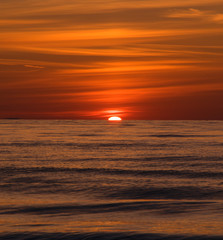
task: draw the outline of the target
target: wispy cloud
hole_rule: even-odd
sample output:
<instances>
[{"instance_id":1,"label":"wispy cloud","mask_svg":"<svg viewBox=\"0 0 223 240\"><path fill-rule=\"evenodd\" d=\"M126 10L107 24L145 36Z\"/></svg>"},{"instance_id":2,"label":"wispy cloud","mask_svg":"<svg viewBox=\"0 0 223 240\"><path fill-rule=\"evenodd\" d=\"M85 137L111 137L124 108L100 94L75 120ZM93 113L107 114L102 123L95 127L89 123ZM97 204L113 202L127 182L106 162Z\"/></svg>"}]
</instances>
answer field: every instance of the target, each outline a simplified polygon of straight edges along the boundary
<instances>
[{"instance_id":1,"label":"wispy cloud","mask_svg":"<svg viewBox=\"0 0 223 240\"><path fill-rule=\"evenodd\" d=\"M223 13L221 14L216 14L212 15L212 20L218 22L218 23L222 23L223 25Z\"/></svg>"},{"instance_id":2,"label":"wispy cloud","mask_svg":"<svg viewBox=\"0 0 223 240\"><path fill-rule=\"evenodd\" d=\"M169 18L198 18L206 15L205 12L201 11L197 9L189 8L191 9L183 10L179 10L175 11L168 15Z\"/></svg>"},{"instance_id":3,"label":"wispy cloud","mask_svg":"<svg viewBox=\"0 0 223 240\"><path fill-rule=\"evenodd\" d=\"M45 68L43 66L29 65L23 65L28 68L33 68L40 69Z\"/></svg>"},{"instance_id":4,"label":"wispy cloud","mask_svg":"<svg viewBox=\"0 0 223 240\"><path fill-rule=\"evenodd\" d=\"M218 23L223 23L223 15L222 13L218 13L211 11L204 11L197 9L189 8L191 9L182 10L178 10L173 12L169 14L168 15L169 18L189 18L193 19L195 18L199 18L203 20L210 21Z\"/></svg>"}]
</instances>

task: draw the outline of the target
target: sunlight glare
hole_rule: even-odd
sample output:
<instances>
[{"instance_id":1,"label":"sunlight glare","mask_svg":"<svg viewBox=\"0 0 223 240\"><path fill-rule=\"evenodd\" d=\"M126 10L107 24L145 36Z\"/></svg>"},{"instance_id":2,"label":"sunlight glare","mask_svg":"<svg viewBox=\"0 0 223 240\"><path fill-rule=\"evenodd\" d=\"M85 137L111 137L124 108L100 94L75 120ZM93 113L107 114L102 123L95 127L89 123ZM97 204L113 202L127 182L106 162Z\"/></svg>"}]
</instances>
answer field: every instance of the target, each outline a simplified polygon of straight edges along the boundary
<instances>
[{"instance_id":1,"label":"sunlight glare","mask_svg":"<svg viewBox=\"0 0 223 240\"><path fill-rule=\"evenodd\" d=\"M123 120L119 117L114 116L107 119L110 121L119 121Z\"/></svg>"}]
</instances>

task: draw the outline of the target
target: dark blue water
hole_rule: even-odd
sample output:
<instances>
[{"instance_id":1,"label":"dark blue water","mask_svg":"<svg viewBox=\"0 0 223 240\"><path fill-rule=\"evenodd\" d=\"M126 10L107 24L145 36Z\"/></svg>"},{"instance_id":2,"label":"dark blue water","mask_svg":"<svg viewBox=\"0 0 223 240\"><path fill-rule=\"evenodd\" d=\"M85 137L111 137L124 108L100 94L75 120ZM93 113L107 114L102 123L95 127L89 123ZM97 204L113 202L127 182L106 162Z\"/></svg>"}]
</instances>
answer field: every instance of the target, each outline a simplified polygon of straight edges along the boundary
<instances>
[{"instance_id":1,"label":"dark blue water","mask_svg":"<svg viewBox=\"0 0 223 240\"><path fill-rule=\"evenodd\" d=\"M223 239L223 121L124 121L118 123L103 121L70 121L4 120L0 120L0 239L138 239Z\"/></svg>"}]
</instances>

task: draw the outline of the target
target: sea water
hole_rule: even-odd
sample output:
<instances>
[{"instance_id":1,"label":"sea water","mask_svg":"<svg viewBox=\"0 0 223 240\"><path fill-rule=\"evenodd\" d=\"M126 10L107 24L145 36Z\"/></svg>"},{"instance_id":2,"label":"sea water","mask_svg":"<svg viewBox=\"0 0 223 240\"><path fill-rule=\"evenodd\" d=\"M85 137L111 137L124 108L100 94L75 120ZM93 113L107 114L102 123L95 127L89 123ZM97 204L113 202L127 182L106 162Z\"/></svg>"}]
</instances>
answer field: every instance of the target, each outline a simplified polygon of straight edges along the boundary
<instances>
[{"instance_id":1,"label":"sea water","mask_svg":"<svg viewBox=\"0 0 223 240\"><path fill-rule=\"evenodd\" d=\"M223 239L223 121L129 121L115 122L87 120L76 121L70 120L0 120L0 239L95 239L99 240L126 239Z\"/></svg>"}]
</instances>

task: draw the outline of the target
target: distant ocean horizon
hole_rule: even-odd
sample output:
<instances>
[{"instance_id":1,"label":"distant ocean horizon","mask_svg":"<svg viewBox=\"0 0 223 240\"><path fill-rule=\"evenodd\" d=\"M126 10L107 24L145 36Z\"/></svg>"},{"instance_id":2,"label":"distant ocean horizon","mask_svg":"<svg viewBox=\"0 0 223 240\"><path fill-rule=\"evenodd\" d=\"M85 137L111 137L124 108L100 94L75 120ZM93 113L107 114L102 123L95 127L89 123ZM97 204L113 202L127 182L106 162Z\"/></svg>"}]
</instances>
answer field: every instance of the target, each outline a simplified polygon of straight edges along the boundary
<instances>
[{"instance_id":1,"label":"distant ocean horizon","mask_svg":"<svg viewBox=\"0 0 223 240\"><path fill-rule=\"evenodd\" d=\"M12 118L0 120L0 239L38 239L123 240L127 239L148 240L167 240L223 239L223 122L219 120L124 120L120 122L111 122L104 120L25 120Z\"/></svg>"}]
</instances>

